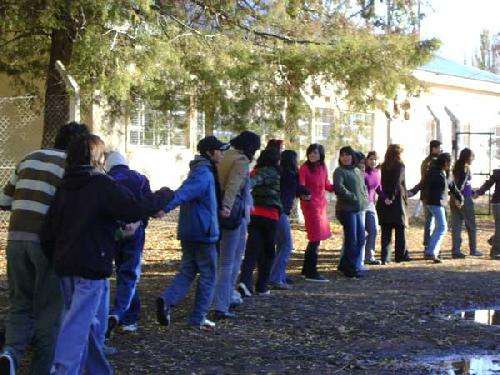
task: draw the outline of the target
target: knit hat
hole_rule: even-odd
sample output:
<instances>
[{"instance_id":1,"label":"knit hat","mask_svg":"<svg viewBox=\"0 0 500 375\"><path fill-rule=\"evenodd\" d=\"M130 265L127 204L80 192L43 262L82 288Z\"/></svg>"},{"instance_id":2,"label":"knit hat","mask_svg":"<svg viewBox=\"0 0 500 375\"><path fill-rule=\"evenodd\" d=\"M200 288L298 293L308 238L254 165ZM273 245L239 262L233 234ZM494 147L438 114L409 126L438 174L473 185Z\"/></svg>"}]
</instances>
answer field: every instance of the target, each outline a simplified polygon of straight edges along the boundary
<instances>
[{"instance_id":1,"label":"knit hat","mask_svg":"<svg viewBox=\"0 0 500 375\"><path fill-rule=\"evenodd\" d=\"M108 154L106 158L105 165L104 167L106 172L108 172L114 167L118 165L123 165L128 166L129 164L126 158L121 154L117 151L113 151Z\"/></svg>"}]
</instances>

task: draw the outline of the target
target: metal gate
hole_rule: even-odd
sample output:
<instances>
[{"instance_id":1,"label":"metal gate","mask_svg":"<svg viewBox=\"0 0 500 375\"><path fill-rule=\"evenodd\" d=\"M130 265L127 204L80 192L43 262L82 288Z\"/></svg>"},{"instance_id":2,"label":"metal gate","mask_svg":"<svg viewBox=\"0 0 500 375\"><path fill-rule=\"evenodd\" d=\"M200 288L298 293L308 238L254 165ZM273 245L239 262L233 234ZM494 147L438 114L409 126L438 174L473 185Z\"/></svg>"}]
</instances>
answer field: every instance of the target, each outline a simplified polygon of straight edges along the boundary
<instances>
[{"instance_id":1,"label":"metal gate","mask_svg":"<svg viewBox=\"0 0 500 375\"><path fill-rule=\"evenodd\" d=\"M458 159L460 142L462 136L469 137L468 143L476 156L476 163L472 166L473 176L482 176L486 178L490 178L492 171L492 163L493 155L492 148L494 132L456 132L457 150L455 157ZM487 158L486 163L482 163L478 166L477 162L484 161L485 157L478 160L478 155L483 155L485 150L471 146L477 144L477 141L472 142L472 137L483 137L487 143ZM476 209L476 215L491 215L491 206L487 204L485 209ZM490 190L488 193L488 204L489 203L491 196ZM483 144L479 141L479 145ZM473 172L479 170L479 172Z\"/></svg>"}]
</instances>

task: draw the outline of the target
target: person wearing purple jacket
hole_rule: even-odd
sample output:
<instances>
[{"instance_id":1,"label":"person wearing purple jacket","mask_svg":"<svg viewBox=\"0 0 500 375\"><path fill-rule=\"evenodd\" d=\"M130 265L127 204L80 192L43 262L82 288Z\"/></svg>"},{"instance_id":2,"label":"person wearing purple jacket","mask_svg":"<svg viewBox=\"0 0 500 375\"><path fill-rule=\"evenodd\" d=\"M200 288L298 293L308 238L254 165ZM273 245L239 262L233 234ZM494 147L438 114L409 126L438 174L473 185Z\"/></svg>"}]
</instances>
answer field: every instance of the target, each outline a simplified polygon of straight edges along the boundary
<instances>
[{"instance_id":1,"label":"person wearing purple jacket","mask_svg":"<svg viewBox=\"0 0 500 375\"><path fill-rule=\"evenodd\" d=\"M381 178L380 171L377 165L378 156L375 151L369 151L365 160L365 164L364 179L368 194L368 206L365 212L365 229L367 233L365 247L365 264L374 265L380 265L382 261L375 259L375 247L378 230L378 221L376 209L376 195L381 195Z\"/></svg>"},{"instance_id":2,"label":"person wearing purple jacket","mask_svg":"<svg viewBox=\"0 0 500 375\"><path fill-rule=\"evenodd\" d=\"M118 239L118 244L115 258L116 274L116 287L114 303L109 315L108 322L107 337L119 324L124 332L136 332L141 305L137 285L139 281L141 270L141 260L145 239L145 232L148 222L144 220L133 223L120 223L125 235ZM127 159L118 152L111 152L107 155L104 168L108 175L125 188L138 200L152 193L147 177L129 168Z\"/></svg>"},{"instance_id":3,"label":"person wearing purple jacket","mask_svg":"<svg viewBox=\"0 0 500 375\"><path fill-rule=\"evenodd\" d=\"M492 247L490 251L490 258L500 260L500 169L495 169L490 177L474 194L474 199L484 194L495 184L495 189L493 194L491 198L491 206L495 223L495 233L488 241Z\"/></svg>"}]
</instances>

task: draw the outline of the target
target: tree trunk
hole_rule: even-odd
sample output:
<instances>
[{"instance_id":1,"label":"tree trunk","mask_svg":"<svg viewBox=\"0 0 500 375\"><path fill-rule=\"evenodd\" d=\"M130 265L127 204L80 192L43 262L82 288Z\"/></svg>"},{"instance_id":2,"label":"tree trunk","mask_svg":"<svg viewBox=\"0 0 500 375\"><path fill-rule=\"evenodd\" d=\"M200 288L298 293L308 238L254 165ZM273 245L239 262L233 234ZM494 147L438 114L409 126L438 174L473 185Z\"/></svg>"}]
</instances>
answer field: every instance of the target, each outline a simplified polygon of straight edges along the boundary
<instances>
[{"instance_id":1,"label":"tree trunk","mask_svg":"<svg viewBox=\"0 0 500 375\"><path fill-rule=\"evenodd\" d=\"M53 147L55 137L59 128L69 120L69 98L63 81L55 67L56 60L60 60L67 68L70 65L75 35L75 25L69 13L65 17L65 23L66 27L63 29L53 30L51 34L51 41L50 60L47 74L44 107L44 125L42 139L42 147ZM68 13L71 1L68 1L67 5Z\"/></svg>"}]
</instances>

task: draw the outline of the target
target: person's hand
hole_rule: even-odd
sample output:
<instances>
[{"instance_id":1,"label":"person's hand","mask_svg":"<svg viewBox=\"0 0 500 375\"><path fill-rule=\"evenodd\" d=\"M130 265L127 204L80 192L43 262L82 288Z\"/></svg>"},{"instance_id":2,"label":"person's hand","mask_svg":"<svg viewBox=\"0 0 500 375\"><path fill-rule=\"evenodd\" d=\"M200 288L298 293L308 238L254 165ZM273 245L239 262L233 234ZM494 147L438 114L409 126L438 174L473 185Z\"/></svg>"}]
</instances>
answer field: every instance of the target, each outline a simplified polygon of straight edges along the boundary
<instances>
[{"instance_id":1,"label":"person's hand","mask_svg":"<svg viewBox=\"0 0 500 375\"><path fill-rule=\"evenodd\" d=\"M302 199L306 201L312 200L311 199L311 195L309 194L310 195L305 195L301 196L301 200Z\"/></svg>"},{"instance_id":2,"label":"person's hand","mask_svg":"<svg viewBox=\"0 0 500 375\"><path fill-rule=\"evenodd\" d=\"M141 222L139 221L136 222L127 224L126 224L123 230L123 237L132 237L135 233Z\"/></svg>"},{"instance_id":3,"label":"person's hand","mask_svg":"<svg viewBox=\"0 0 500 375\"><path fill-rule=\"evenodd\" d=\"M223 218L228 218L230 216L231 212L231 210L227 207L223 207L220 211L220 216Z\"/></svg>"},{"instance_id":4,"label":"person's hand","mask_svg":"<svg viewBox=\"0 0 500 375\"><path fill-rule=\"evenodd\" d=\"M384 200L384 203L387 205L391 205L393 201L387 198Z\"/></svg>"},{"instance_id":5,"label":"person's hand","mask_svg":"<svg viewBox=\"0 0 500 375\"><path fill-rule=\"evenodd\" d=\"M157 218L159 219L164 217L166 213L164 212L166 211L161 210L159 211L153 215L152 216L152 217Z\"/></svg>"},{"instance_id":6,"label":"person's hand","mask_svg":"<svg viewBox=\"0 0 500 375\"><path fill-rule=\"evenodd\" d=\"M473 199L477 199L479 196L480 195L476 192L474 192L472 197Z\"/></svg>"},{"instance_id":7,"label":"person's hand","mask_svg":"<svg viewBox=\"0 0 500 375\"><path fill-rule=\"evenodd\" d=\"M416 195L414 192L410 191L407 192L407 197L410 198Z\"/></svg>"}]
</instances>

